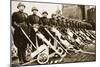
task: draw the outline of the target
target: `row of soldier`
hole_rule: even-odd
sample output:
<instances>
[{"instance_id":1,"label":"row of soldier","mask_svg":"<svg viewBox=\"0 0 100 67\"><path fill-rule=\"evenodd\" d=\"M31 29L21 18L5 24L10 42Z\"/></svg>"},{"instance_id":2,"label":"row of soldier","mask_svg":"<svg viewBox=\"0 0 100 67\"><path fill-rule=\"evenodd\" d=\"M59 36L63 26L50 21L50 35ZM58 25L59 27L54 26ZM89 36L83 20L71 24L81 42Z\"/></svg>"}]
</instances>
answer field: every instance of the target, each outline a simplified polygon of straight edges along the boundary
<instances>
[{"instance_id":1,"label":"row of soldier","mask_svg":"<svg viewBox=\"0 0 100 67\"><path fill-rule=\"evenodd\" d=\"M69 27L72 28L72 27L79 28L83 28L82 24L81 26L81 20L80 22L78 21L67 19L63 16L57 16L56 14L52 14L50 19L46 16L48 16L48 12L44 11L42 14L42 17L40 17L37 15L38 9L35 7L32 8L32 12L33 14L28 16L28 14L23 12L25 11L24 10L26 6L24 4L20 3L19 3L17 7L19 10L18 12L14 12L12 16L12 26L13 26L15 30L14 31L13 37L15 46L17 47L18 51L18 55L20 63L24 63L26 62L25 57L25 51L27 47L28 40L27 39L20 29L20 25L21 26L30 38L34 44L35 42L35 33L37 32L33 32L36 30L33 30L33 27L37 25L48 27L50 26L51 27L57 27L57 29ZM46 36L45 32L44 33ZM84 28L86 28L85 26Z\"/></svg>"}]
</instances>

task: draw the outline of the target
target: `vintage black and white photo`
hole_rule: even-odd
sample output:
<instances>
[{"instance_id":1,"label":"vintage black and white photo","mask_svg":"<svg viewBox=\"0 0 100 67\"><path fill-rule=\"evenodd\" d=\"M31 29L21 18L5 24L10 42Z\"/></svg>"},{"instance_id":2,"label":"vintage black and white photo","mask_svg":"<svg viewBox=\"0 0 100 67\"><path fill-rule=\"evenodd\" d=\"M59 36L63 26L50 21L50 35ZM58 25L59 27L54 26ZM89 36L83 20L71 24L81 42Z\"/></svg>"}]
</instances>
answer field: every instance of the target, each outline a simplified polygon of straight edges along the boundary
<instances>
[{"instance_id":1,"label":"vintage black and white photo","mask_svg":"<svg viewBox=\"0 0 100 67\"><path fill-rule=\"evenodd\" d=\"M96 6L94 5L87 5L75 4L57 3L52 3L40 2L17 0L12 0L11 3L11 65L23 65L21 66L29 65L33 65L52 64L73 63L76 62L87 62L96 61Z\"/></svg>"}]
</instances>

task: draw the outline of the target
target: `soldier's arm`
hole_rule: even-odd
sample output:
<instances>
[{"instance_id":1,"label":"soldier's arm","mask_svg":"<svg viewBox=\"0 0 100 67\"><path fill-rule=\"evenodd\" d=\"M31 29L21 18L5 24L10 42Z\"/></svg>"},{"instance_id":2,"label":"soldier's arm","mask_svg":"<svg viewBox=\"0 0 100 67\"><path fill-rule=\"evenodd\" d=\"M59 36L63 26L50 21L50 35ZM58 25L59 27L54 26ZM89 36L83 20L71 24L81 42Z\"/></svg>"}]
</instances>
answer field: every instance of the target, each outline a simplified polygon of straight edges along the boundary
<instances>
[{"instance_id":1,"label":"soldier's arm","mask_svg":"<svg viewBox=\"0 0 100 67\"><path fill-rule=\"evenodd\" d=\"M49 20L49 26L53 27L51 26L53 26L51 17Z\"/></svg>"},{"instance_id":2,"label":"soldier's arm","mask_svg":"<svg viewBox=\"0 0 100 67\"><path fill-rule=\"evenodd\" d=\"M39 25L43 25L42 20L40 17L38 24L39 22Z\"/></svg>"},{"instance_id":3,"label":"soldier's arm","mask_svg":"<svg viewBox=\"0 0 100 67\"><path fill-rule=\"evenodd\" d=\"M11 24L14 28L17 27L16 24L16 13L13 13L12 18L12 20Z\"/></svg>"},{"instance_id":4,"label":"soldier's arm","mask_svg":"<svg viewBox=\"0 0 100 67\"><path fill-rule=\"evenodd\" d=\"M26 20L24 21L26 21L26 25L29 26L28 23L28 15L29 14L25 13Z\"/></svg>"},{"instance_id":5,"label":"soldier's arm","mask_svg":"<svg viewBox=\"0 0 100 67\"><path fill-rule=\"evenodd\" d=\"M51 26L50 19L49 17L48 21L49 19L48 24L48 26Z\"/></svg>"},{"instance_id":6,"label":"soldier's arm","mask_svg":"<svg viewBox=\"0 0 100 67\"><path fill-rule=\"evenodd\" d=\"M27 25L30 27L32 27L31 21L32 22L30 18L30 16L28 16L27 21Z\"/></svg>"},{"instance_id":7,"label":"soldier's arm","mask_svg":"<svg viewBox=\"0 0 100 67\"><path fill-rule=\"evenodd\" d=\"M50 26L49 22L49 18L47 21L47 25Z\"/></svg>"}]
</instances>

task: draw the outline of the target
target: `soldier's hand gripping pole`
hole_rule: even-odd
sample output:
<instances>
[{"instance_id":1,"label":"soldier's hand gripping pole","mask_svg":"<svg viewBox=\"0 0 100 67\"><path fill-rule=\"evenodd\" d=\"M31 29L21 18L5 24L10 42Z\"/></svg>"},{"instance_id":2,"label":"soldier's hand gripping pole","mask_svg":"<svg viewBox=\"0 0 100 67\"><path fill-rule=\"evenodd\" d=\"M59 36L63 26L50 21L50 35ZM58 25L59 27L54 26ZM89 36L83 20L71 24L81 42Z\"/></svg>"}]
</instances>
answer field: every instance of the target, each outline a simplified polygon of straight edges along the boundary
<instances>
[{"instance_id":1,"label":"soldier's hand gripping pole","mask_svg":"<svg viewBox=\"0 0 100 67\"><path fill-rule=\"evenodd\" d=\"M21 27L19 27L23 33L32 45L36 50L36 46L34 44L25 32Z\"/></svg>"}]
</instances>

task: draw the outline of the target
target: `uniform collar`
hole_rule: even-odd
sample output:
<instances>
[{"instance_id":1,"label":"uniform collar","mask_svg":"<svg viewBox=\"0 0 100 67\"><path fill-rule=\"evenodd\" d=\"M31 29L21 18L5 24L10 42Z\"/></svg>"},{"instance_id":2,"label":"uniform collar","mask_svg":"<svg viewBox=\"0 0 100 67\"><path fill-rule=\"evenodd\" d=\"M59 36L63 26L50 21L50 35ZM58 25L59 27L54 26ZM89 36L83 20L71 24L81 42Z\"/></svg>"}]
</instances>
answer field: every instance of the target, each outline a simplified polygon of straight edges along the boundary
<instances>
[{"instance_id":1,"label":"uniform collar","mask_svg":"<svg viewBox=\"0 0 100 67\"><path fill-rule=\"evenodd\" d=\"M34 16L36 16L36 14L31 14Z\"/></svg>"},{"instance_id":2,"label":"uniform collar","mask_svg":"<svg viewBox=\"0 0 100 67\"><path fill-rule=\"evenodd\" d=\"M19 11L19 13L24 13L20 11Z\"/></svg>"},{"instance_id":3,"label":"uniform collar","mask_svg":"<svg viewBox=\"0 0 100 67\"><path fill-rule=\"evenodd\" d=\"M48 18L46 17L41 17L44 18Z\"/></svg>"},{"instance_id":4,"label":"uniform collar","mask_svg":"<svg viewBox=\"0 0 100 67\"><path fill-rule=\"evenodd\" d=\"M52 18L53 20L57 20L58 19Z\"/></svg>"}]
</instances>

